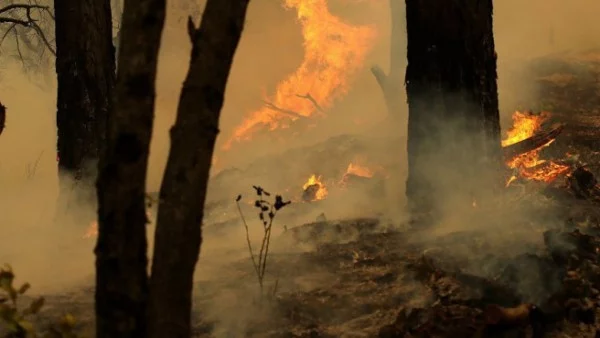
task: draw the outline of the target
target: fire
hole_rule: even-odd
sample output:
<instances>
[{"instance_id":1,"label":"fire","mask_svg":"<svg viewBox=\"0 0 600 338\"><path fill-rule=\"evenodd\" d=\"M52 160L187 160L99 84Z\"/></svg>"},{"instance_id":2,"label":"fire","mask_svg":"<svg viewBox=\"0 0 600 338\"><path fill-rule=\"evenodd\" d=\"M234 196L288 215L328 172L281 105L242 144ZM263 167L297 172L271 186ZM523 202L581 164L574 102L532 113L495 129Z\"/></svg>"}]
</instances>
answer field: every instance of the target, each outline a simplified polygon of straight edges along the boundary
<instances>
[{"instance_id":1,"label":"fire","mask_svg":"<svg viewBox=\"0 0 600 338\"><path fill-rule=\"evenodd\" d=\"M322 177L314 174L312 175L311 175L307 181L303 186L303 190L307 192L307 189L316 189L313 200L320 200L324 199L328 195L328 191L326 187L322 181Z\"/></svg>"},{"instance_id":2,"label":"fire","mask_svg":"<svg viewBox=\"0 0 600 338\"><path fill-rule=\"evenodd\" d=\"M288 127L291 122L303 117L310 117L318 113L323 113L323 108L329 108L333 103L347 92L352 76L361 68L366 54L370 49L376 32L372 26L354 26L344 22L330 13L326 0L284 0L284 8L295 9L297 13L297 18L301 26L304 43L304 56L302 62L296 71L278 84L274 94L266 100L269 104L249 115L234 131L232 136L224 145L224 149L229 149L234 141L248 140L256 130L266 126L271 130Z\"/></svg>"},{"instance_id":3,"label":"fire","mask_svg":"<svg viewBox=\"0 0 600 338\"><path fill-rule=\"evenodd\" d=\"M369 168L358 164L350 163L348 167L344 176L345 176L349 174L357 176L370 178L374 175L373 171Z\"/></svg>"},{"instance_id":4,"label":"fire","mask_svg":"<svg viewBox=\"0 0 600 338\"><path fill-rule=\"evenodd\" d=\"M96 237L98 234L98 225L97 221L92 221L94 222L91 222L83 237L84 238L89 238Z\"/></svg>"},{"instance_id":5,"label":"fire","mask_svg":"<svg viewBox=\"0 0 600 338\"><path fill-rule=\"evenodd\" d=\"M550 145L555 140L551 140L538 148L510 159L506 163L508 167L517 171L519 175L514 175L509 178L506 183L507 187L516 180L518 176L531 180L546 182L551 182L560 175L565 173L570 170L568 166L555 163L551 161L540 159L540 153L542 149ZM512 116L513 122L513 126L507 133L506 139L502 141L502 146L508 146L524 140L532 136L540 129L542 125L550 116L546 111L538 115L527 113L522 113L517 111Z\"/></svg>"},{"instance_id":6,"label":"fire","mask_svg":"<svg viewBox=\"0 0 600 338\"><path fill-rule=\"evenodd\" d=\"M512 128L507 131L507 138L501 142L503 147L511 145L524 140L534 135L534 134L541 126L543 122L549 118L549 113L543 111L540 115L535 115L531 113L524 113L517 111L512 115L513 124Z\"/></svg>"}]
</instances>

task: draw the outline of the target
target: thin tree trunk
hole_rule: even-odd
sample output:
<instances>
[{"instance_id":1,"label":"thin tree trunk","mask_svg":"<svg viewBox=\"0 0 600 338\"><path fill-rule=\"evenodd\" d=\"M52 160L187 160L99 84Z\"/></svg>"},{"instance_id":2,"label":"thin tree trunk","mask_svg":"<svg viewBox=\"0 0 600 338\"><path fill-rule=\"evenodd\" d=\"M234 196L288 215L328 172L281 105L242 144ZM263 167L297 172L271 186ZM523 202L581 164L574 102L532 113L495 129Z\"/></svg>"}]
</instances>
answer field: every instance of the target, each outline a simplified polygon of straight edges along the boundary
<instances>
[{"instance_id":1,"label":"thin tree trunk","mask_svg":"<svg viewBox=\"0 0 600 338\"><path fill-rule=\"evenodd\" d=\"M114 50L111 39L112 23L110 8L110 0L54 0L56 49L56 69L58 86L57 101L57 150L61 195L60 202L62 210L76 200L90 204L95 204L93 185L96 174L96 167L100 149L104 143L106 130L106 121L110 103L109 99L115 82L115 71Z\"/></svg>"},{"instance_id":2,"label":"thin tree trunk","mask_svg":"<svg viewBox=\"0 0 600 338\"><path fill-rule=\"evenodd\" d=\"M249 0L208 0L198 30L189 18L188 30L192 45L190 67L181 92L175 124L171 130L171 146L160 192L160 202L157 219L150 285L149 332L154 338L187 338L191 336L191 317L193 278L202 240L201 229L208 180L215 142L219 129L219 121L227 80L243 27Z\"/></svg>"},{"instance_id":3,"label":"thin tree trunk","mask_svg":"<svg viewBox=\"0 0 600 338\"><path fill-rule=\"evenodd\" d=\"M96 257L96 338L146 338L146 308L148 291L145 192L148 158L153 122L155 99L155 84L159 51L166 10L166 0L125 0L119 54L119 65L113 105L108 121L105 152L101 154L97 184L99 232L95 251Z\"/></svg>"},{"instance_id":4,"label":"thin tree trunk","mask_svg":"<svg viewBox=\"0 0 600 338\"><path fill-rule=\"evenodd\" d=\"M496 56L494 44L492 19L493 11L492 0L456 0L448 1L426 0L406 0L407 36L408 34L406 82L409 110L408 135L408 155L409 173L406 190L409 199L414 207L428 209L435 208L446 198L458 195L479 195L483 190L492 188L494 180L499 178L496 174L501 168L501 147L497 87Z\"/></svg>"},{"instance_id":5,"label":"thin tree trunk","mask_svg":"<svg viewBox=\"0 0 600 338\"><path fill-rule=\"evenodd\" d=\"M399 94L403 87L403 81L402 77L404 73L404 52L405 48L404 41L405 28L404 24L405 20L404 6L401 0L389 0L390 13L391 17L390 50L390 67L387 75L380 66L371 67L371 71L378 83L382 91L389 116L394 120L399 116L403 102Z\"/></svg>"}]
</instances>

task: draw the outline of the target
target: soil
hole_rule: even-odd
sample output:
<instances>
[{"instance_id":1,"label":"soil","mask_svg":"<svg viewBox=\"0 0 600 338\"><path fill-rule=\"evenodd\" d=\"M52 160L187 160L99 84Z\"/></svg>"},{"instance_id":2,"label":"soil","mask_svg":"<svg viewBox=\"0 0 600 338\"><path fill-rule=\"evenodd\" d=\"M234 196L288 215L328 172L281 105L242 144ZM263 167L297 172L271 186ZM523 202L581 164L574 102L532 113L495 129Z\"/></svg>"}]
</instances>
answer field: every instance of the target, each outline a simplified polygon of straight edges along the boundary
<instances>
[{"instance_id":1,"label":"soil","mask_svg":"<svg viewBox=\"0 0 600 338\"><path fill-rule=\"evenodd\" d=\"M375 218L334 221L325 220L288 229L272 240L276 249L269 255L268 272L262 298L257 297L258 284L249 258L241 259L222 268L223 274L198 282L195 309L195 337L587 337L600 337L600 326L596 319L600 309L600 206L594 197L594 183L583 187L589 194L581 197L574 192L574 182L562 177L550 184L526 182L507 190L507 195L496 203L475 208L469 216L456 221L461 225L445 231L406 223L401 230ZM551 111L555 121L567 124L562 134L543 154L543 158L563 160L567 153L577 155L577 165L587 164L587 174L598 175L600 140L597 133L600 127L600 51L581 54L556 56L535 60L528 70L539 85L540 105ZM49 296L44 314L49 318L65 312L76 313L83 331L92 332L93 292L90 287L66 294Z\"/></svg>"}]
</instances>

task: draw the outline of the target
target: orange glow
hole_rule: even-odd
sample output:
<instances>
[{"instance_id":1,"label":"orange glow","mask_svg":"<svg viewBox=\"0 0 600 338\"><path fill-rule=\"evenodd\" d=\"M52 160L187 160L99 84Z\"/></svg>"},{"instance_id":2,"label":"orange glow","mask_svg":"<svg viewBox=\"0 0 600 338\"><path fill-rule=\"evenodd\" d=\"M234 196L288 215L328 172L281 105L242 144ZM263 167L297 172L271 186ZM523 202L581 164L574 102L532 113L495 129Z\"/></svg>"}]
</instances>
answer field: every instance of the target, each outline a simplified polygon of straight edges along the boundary
<instances>
[{"instance_id":1,"label":"orange glow","mask_svg":"<svg viewBox=\"0 0 600 338\"><path fill-rule=\"evenodd\" d=\"M324 109L330 108L335 101L347 93L353 76L362 67L366 54L371 48L376 31L372 26L354 26L344 22L329 12L327 0L284 0L284 8L295 9L301 27L304 44L304 58L296 71L278 84L274 93L265 99L272 107L266 105L248 115L239 126L234 129L233 134L224 144L223 149L229 149L232 143L251 139L256 131L266 127L270 130L289 127L291 122L304 117L313 117L316 113L323 114Z\"/></svg>"},{"instance_id":2,"label":"orange glow","mask_svg":"<svg viewBox=\"0 0 600 338\"><path fill-rule=\"evenodd\" d=\"M346 171L346 174L349 174L357 176L370 178L373 177L374 173L373 172L370 168L353 163L350 163Z\"/></svg>"},{"instance_id":3,"label":"orange glow","mask_svg":"<svg viewBox=\"0 0 600 338\"><path fill-rule=\"evenodd\" d=\"M96 237L98 234L98 225L97 221L92 221L94 222L91 222L82 238L89 238Z\"/></svg>"},{"instance_id":4,"label":"orange glow","mask_svg":"<svg viewBox=\"0 0 600 338\"><path fill-rule=\"evenodd\" d=\"M512 128L508 130L506 139L502 140L502 146L505 147L522 141L534 135L540 128L543 122L549 118L550 114L546 112L536 115L529 113L524 113L517 111L512 115L513 124Z\"/></svg>"},{"instance_id":5,"label":"orange glow","mask_svg":"<svg viewBox=\"0 0 600 338\"><path fill-rule=\"evenodd\" d=\"M327 197L328 193L328 191L322 180L321 176L317 176L314 174L310 176L310 177L307 181L303 186L303 190L305 190L311 186L313 186L317 185L318 187L314 200L321 200Z\"/></svg>"},{"instance_id":6,"label":"orange glow","mask_svg":"<svg viewBox=\"0 0 600 338\"><path fill-rule=\"evenodd\" d=\"M570 167L539 158L542 149L550 145L555 140L551 140L545 144L531 151L515 157L507 161L507 166L518 171L518 175L512 175L506 182L507 187L519 177L531 180L546 182L551 182L559 176L568 172ZM507 133L507 137L502 142L502 146L508 146L524 140L534 135L541 127L544 122L550 117L550 113L544 112L538 115L523 113L517 111L513 115L513 126Z\"/></svg>"}]
</instances>

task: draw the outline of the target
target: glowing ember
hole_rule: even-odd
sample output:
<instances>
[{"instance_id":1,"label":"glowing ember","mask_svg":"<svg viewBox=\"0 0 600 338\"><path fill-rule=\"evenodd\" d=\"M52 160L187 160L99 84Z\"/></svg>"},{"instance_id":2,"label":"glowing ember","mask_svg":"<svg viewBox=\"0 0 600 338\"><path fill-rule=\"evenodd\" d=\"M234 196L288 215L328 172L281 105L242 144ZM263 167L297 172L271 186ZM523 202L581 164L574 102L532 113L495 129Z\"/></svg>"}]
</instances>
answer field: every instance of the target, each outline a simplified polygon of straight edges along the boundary
<instances>
[{"instance_id":1,"label":"glowing ember","mask_svg":"<svg viewBox=\"0 0 600 338\"><path fill-rule=\"evenodd\" d=\"M96 237L98 234L98 225L97 221L92 221L94 222L91 222L83 237L84 238L89 238Z\"/></svg>"},{"instance_id":2,"label":"glowing ember","mask_svg":"<svg viewBox=\"0 0 600 338\"><path fill-rule=\"evenodd\" d=\"M507 161L506 165L519 173L510 177L506 183L507 187L519 177L519 176L526 179L547 182L551 182L560 175L569 171L569 166L558 164L551 161L547 161L539 158L540 153L542 149L550 145L555 140L551 140L545 144L533 150L515 157ZM522 113L517 111L513 115L513 126L507 133L507 138L502 141L502 146L508 146L524 140L533 136L540 129L542 124L551 116L546 112L536 115L529 113Z\"/></svg>"},{"instance_id":3,"label":"glowing ember","mask_svg":"<svg viewBox=\"0 0 600 338\"><path fill-rule=\"evenodd\" d=\"M347 168L345 176L346 175L351 174L357 176L370 178L373 177L373 171L367 167L359 165L359 164L350 163Z\"/></svg>"},{"instance_id":4,"label":"glowing ember","mask_svg":"<svg viewBox=\"0 0 600 338\"><path fill-rule=\"evenodd\" d=\"M314 198L308 199L311 200L320 200L324 199L328 195L328 191L325 185L323 184L321 180L321 176L317 176L313 174L307 181L303 186L303 189L305 192L312 189L315 189Z\"/></svg>"},{"instance_id":5,"label":"glowing ember","mask_svg":"<svg viewBox=\"0 0 600 338\"><path fill-rule=\"evenodd\" d=\"M264 100L272 104L271 108L266 106L250 114L234 131L232 136L224 145L224 149L229 149L234 141L249 140L255 131L265 126L271 130L287 127L300 116L309 117L332 105L334 101L344 95L348 90L351 78L362 65L367 52L371 47L375 32L374 28L369 26L354 26L344 22L329 12L326 0L284 0L284 8L296 10L304 41L304 56L302 62L296 71L278 84L275 93ZM272 107L277 107L279 111L274 111ZM285 111L293 113L281 113Z\"/></svg>"}]
</instances>

